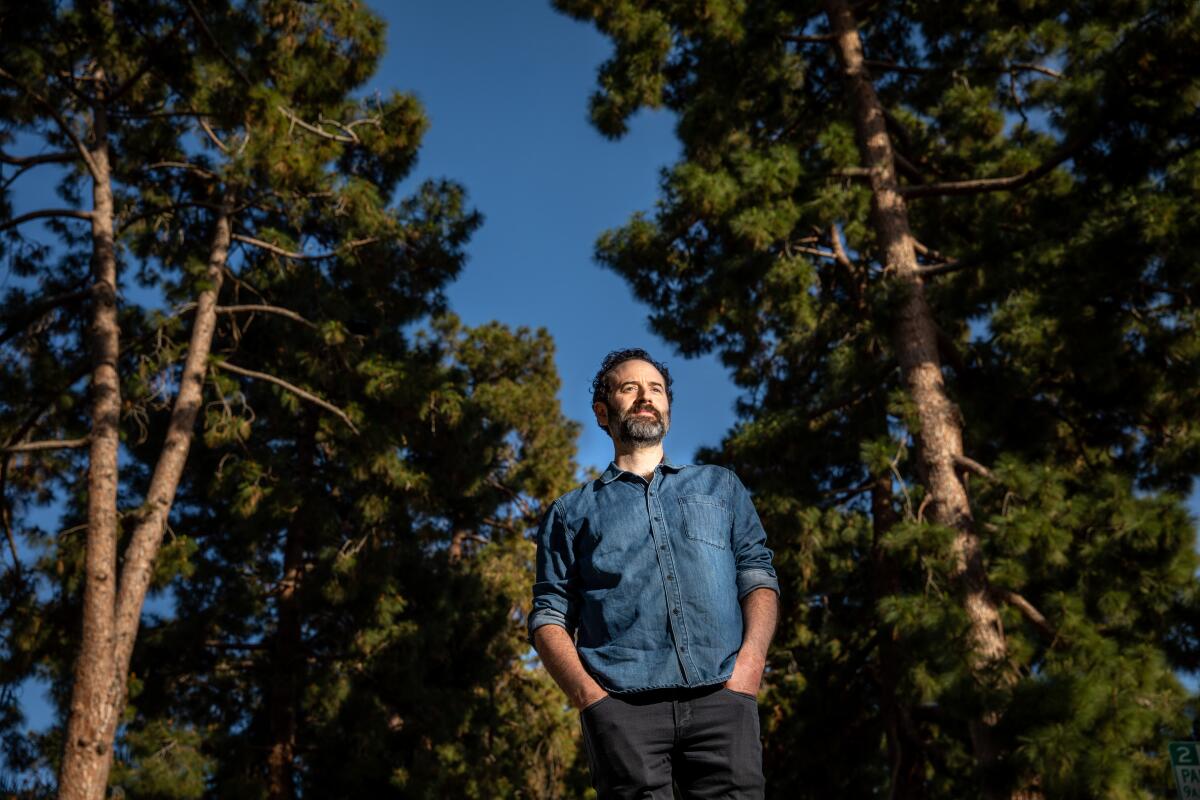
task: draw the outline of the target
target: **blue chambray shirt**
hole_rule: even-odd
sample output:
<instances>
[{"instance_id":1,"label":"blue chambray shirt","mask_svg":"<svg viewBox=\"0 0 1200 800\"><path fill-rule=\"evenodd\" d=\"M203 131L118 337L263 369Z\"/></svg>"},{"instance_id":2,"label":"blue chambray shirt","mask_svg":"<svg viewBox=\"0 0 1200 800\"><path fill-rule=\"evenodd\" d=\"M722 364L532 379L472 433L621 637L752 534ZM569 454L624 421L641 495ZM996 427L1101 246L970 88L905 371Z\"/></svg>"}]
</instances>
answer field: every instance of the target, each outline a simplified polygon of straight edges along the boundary
<instances>
[{"instance_id":1,"label":"blue chambray shirt","mask_svg":"<svg viewBox=\"0 0 1200 800\"><path fill-rule=\"evenodd\" d=\"M711 465L673 465L666 459L657 466L650 482L611 463L603 475L558 499L544 516L538 535L533 605L528 624L530 635L540 626L555 623L574 635L582 664L608 693L626 693L670 687L694 687L722 683L730 677L743 638L742 597L761 587L780 591L764 532L747 490L731 470Z\"/></svg>"}]
</instances>

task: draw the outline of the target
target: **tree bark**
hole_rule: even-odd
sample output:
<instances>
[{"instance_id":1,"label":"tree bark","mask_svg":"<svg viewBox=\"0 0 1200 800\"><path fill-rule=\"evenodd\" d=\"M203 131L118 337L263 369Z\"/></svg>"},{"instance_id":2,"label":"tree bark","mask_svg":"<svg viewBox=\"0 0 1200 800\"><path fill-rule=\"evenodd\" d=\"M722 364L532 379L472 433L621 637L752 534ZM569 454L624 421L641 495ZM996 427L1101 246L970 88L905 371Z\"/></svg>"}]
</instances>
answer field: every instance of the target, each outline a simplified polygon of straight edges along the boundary
<instances>
[{"instance_id":1,"label":"tree bark","mask_svg":"<svg viewBox=\"0 0 1200 800\"><path fill-rule=\"evenodd\" d=\"M92 454L89 476L89 530L83 642L73 689L67 741L58 790L60 800L101 800L105 796L116 728L125 704L130 662L144 600L194 433L195 421L202 403L202 389L217 318L216 307L229 247L231 230L228 199L217 218L210 251L207 284L199 296L188 350L164 444L123 560L119 596L113 584L116 567L116 430L120 403L117 370L118 334L115 304L115 261L113 257L111 184L106 182L106 212L101 214L98 200L95 219L107 219L106 237L97 237L97 242L105 242L108 271L98 279L96 316L104 325L94 323L94 330L103 330L105 399L116 397L112 409L106 404L104 422L113 429L101 428L99 415L94 412ZM105 480L93 483L97 462L97 440L111 443L111 472L100 473ZM105 570L97 575L92 568L93 538L99 553L95 562ZM93 159L107 171L107 149Z\"/></svg>"},{"instance_id":2,"label":"tree bark","mask_svg":"<svg viewBox=\"0 0 1200 800\"><path fill-rule=\"evenodd\" d=\"M954 574L970 626L970 664L977 681L985 687L997 687L1013 680L1006 663L1007 646L997 605L990 594L981 549L964 486L955 465L962 452L962 415L946 394L937 344L937 328L927 299L914 248L906 205L897 183L894 156L881 105L866 68L857 23L846 0L826 0L826 12L853 106L854 123L872 191L872 219L875 235L885 261L885 273L900 285L902 297L892 341L908 392L918 412L920 427L915 433L918 471L929 497L931 519L956 531L954 542L955 565ZM996 763L999 756L994 733L1000 711L990 709L971 722L971 736L976 758L984 771Z\"/></svg>"},{"instance_id":3,"label":"tree bark","mask_svg":"<svg viewBox=\"0 0 1200 800\"><path fill-rule=\"evenodd\" d=\"M117 303L117 272L114 247L113 198L106 111L102 101L93 108L93 142L89 150L93 170L92 253L91 267L94 283L89 340L92 363L91 394L91 426L88 475L87 526L81 641L75 671L58 792L59 800L97 800L104 795L112 754L112 738L105 733L110 727L103 698L113 677L118 525L117 511L119 428L121 399L118 366L120 336ZM104 71L95 69L96 87L103 87Z\"/></svg>"},{"instance_id":4,"label":"tree bark","mask_svg":"<svg viewBox=\"0 0 1200 800\"><path fill-rule=\"evenodd\" d=\"M309 510L305 501L301 500L288 527L284 554L283 573L277 604L277 626L272 647L272 678L268 692L270 741L268 752L268 800L295 800L294 769L296 750L297 712L304 659L302 652L302 623L301 592L308 535L307 527ZM315 457L315 421L310 410L305 409L298 447L298 468L301 487L306 487L312 475Z\"/></svg>"}]
</instances>

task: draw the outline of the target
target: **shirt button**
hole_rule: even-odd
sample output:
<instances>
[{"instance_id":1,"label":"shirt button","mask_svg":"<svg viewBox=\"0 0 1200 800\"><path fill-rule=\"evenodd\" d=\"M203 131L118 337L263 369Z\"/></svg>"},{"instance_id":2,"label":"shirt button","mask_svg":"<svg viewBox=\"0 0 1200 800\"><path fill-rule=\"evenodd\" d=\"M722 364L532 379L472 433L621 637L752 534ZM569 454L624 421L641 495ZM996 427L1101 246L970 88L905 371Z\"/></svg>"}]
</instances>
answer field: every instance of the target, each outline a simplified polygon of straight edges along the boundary
<instances>
[{"instance_id":1,"label":"shirt button","mask_svg":"<svg viewBox=\"0 0 1200 800\"><path fill-rule=\"evenodd\" d=\"M675 608L673 611L673 612L677 617L681 613L679 608Z\"/></svg>"},{"instance_id":2,"label":"shirt button","mask_svg":"<svg viewBox=\"0 0 1200 800\"><path fill-rule=\"evenodd\" d=\"M675 579L674 578L673 574L669 574L667 577L668 581L672 581Z\"/></svg>"},{"instance_id":3,"label":"shirt button","mask_svg":"<svg viewBox=\"0 0 1200 800\"><path fill-rule=\"evenodd\" d=\"M665 544L660 546L660 550L665 551L669 548Z\"/></svg>"}]
</instances>

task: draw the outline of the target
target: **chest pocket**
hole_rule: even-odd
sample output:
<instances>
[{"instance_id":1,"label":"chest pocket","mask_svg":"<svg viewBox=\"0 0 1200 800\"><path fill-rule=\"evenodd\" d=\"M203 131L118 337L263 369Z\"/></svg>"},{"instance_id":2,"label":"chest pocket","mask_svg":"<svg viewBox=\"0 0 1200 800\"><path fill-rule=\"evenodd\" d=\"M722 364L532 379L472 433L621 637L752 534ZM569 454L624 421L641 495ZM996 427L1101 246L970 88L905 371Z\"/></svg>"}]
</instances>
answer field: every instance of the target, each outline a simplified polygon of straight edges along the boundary
<instances>
[{"instance_id":1,"label":"chest pocket","mask_svg":"<svg viewBox=\"0 0 1200 800\"><path fill-rule=\"evenodd\" d=\"M720 549L729 548L730 530L730 515L720 497L705 495L689 495L678 498L683 524L684 535L689 539Z\"/></svg>"}]
</instances>

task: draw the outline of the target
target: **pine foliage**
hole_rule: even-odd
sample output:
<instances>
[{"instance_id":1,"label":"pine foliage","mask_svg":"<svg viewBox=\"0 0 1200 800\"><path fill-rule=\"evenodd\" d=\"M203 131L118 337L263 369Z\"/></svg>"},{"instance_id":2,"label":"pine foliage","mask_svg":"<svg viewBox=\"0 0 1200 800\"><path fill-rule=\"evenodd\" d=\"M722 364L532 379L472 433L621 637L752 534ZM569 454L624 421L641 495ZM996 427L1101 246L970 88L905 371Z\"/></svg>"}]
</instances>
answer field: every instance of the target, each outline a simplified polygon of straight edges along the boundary
<instances>
[{"instance_id":1,"label":"pine foliage","mask_svg":"<svg viewBox=\"0 0 1200 800\"><path fill-rule=\"evenodd\" d=\"M558 9L594 25L615 43L590 104L593 123L604 135L620 136L638 109L661 107L674 111L684 157L663 172L659 205L598 239L597 255L649 305L652 327L687 355L717 351L745 393L736 427L703 458L733 465L752 488L778 558L786 609L771 659L765 731L768 779L777 797L1167 797L1172 792L1164 742L1190 732L1194 704L1179 676L1197 668L1195 524L1184 504L1200 459L1200 340L1197 336L1197 167L1200 21L1195 3L874 3L855 6L871 79L880 98L934 319L947 391L957 407L968 461L962 464L991 593L999 604L1008 650L996 681L973 673L969 628L954 579L955 532L929 521L927 485L912 451L920 420L900 375L895 348L901 292L878 247L847 85L821 4L556 1ZM1000 757L985 767L968 734L977 718L993 719Z\"/></svg>"}]
</instances>

